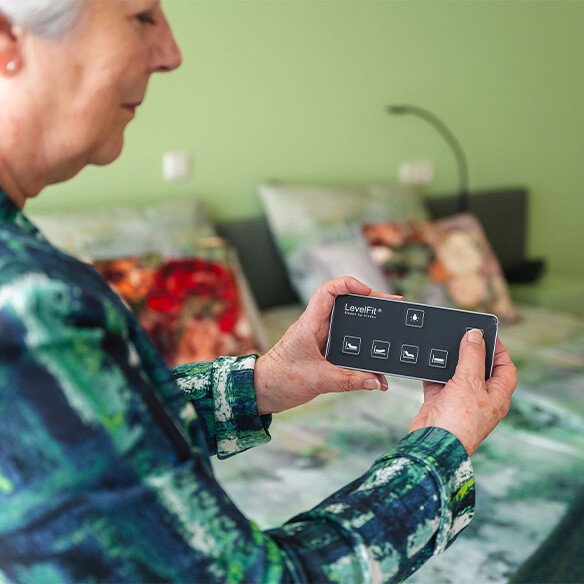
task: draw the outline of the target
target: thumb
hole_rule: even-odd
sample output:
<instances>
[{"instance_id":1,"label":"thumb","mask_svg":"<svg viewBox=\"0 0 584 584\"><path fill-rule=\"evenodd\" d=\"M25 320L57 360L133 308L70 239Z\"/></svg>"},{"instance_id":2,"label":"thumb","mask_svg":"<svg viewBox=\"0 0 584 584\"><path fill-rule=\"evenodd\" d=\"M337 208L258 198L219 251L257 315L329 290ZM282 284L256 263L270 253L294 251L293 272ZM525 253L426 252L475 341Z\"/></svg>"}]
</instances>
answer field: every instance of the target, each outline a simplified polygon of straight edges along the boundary
<instances>
[{"instance_id":1,"label":"thumb","mask_svg":"<svg viewBox=\"0 0 584 584\"><path fill-rule=\"evenodd\" d=\"M463 338L460 345L459 358L454 377L467 382L477 382L484 383L485 379L485 365L486 349L482 333L477 329L471 329Z\"/></svg>"},{"instance_id":2,"label":"thumb","mask_svg":"<svg viewBox=\"0 0 584 584\"><path fill-rule=\"evenodd\" d=\"M352 277L346 276L328 281L320 285L311 297L305 312L314 316L325 316L328 320L336 296L352 293L364 295L369 295L371 292L371 288Z\"/></svg>"}]
</instances>

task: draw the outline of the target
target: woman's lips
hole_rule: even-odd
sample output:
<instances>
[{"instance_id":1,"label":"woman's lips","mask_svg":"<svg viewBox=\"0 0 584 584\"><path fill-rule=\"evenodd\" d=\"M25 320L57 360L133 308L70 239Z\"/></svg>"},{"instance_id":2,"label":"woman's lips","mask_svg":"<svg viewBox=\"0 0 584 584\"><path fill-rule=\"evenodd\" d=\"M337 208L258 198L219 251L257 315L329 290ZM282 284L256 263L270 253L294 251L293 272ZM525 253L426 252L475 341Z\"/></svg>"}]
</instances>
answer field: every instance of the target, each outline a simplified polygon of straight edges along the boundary
<instances>
[{"instance_id":1,"label":"woman's lips","mask_svg":"<svg viewBox=\"0 0 584 584\"><path fill-rule=\"evenodd\" d=\"M123 104L123 106L122 107L134 116L137 108L140 104L138 103L134 103L136 104Z\"/></svg>"}]
</instances>

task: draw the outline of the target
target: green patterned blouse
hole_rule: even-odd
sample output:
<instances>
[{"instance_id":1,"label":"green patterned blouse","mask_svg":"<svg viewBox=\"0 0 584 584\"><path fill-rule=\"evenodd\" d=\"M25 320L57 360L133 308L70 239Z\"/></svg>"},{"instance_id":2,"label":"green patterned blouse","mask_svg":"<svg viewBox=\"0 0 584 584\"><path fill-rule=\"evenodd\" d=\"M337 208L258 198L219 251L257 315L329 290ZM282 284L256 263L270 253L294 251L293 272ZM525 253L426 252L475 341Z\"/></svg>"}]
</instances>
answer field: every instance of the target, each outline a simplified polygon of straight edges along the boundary
<instances>
[{"instance_id":1,"label":"green patterned blouse","mask_svg":"<svg viewBox=\"0 0 584 584\"><path fill-rule=\"evenodd\" d=\"M230 357L168 369L131 313L91 266L54 248L0 190L0 582L327 582L400 582L434 554L443 551L471 519L474 507L474 482L471 464L462 445L449 433L436 427L413 432L372 464L370 470L314 508L269 531L262 531L232 503L214 477L209 456L227 457L268 441L270 417L258 416L253 377L256 356Z\"/></svg>"}]
</instances>

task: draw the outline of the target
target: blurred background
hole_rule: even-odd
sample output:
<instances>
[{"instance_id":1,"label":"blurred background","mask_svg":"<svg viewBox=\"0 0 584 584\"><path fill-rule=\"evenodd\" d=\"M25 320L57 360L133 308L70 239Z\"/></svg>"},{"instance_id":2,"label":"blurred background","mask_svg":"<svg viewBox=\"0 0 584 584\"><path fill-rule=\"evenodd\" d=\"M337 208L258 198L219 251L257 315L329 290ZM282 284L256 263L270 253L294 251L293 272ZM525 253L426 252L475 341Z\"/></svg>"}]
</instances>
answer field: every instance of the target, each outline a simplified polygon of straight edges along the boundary
<instances>
[{"instance_id":1,"label":"blurred background","mask_svg":"<svg viewBox=\"0 0 584 584\"><path fill-rule=\"evenodd\" d=\"M529 189L528 256L546 258L548 272L565 284L567 278L584 279L584 209L583 184L584 120L581 109L584 75L579 58L584 52L584 2L572 1L526 1L256 0L164 0L167 15L184 53L184 65L175 74L153 78L147 98L127 132L127 148L114 166L88 169L66 185L58 185L28 206L29 211L91 207L120 201L143 203L192 196L202 199L216 221L262 215L256 185L268 179L316 184L397 181L401 164L406 161L431 161L435 173L432 182L422 188L425 195L455 192L459 181L454 156L440 135L425 122L410 116L389 116L384 109L391 103L413 103L428 109L444 120L464 147L469 165L471 191L520 185ZM190 162L189 175L181 181L168 182L163 179L162 158L169 151L186 152Z\"/></svg>"}]
</instances>

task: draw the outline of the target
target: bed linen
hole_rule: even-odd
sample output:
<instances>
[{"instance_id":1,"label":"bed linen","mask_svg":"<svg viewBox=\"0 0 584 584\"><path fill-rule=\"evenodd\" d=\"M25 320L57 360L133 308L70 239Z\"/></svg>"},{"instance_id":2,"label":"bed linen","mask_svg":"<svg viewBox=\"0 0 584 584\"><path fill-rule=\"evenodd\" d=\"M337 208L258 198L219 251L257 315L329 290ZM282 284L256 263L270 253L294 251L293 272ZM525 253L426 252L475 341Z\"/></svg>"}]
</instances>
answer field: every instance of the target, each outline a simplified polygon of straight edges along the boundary
<instances>
[{"instance_id":1,"label":"bed linen","mask_svg":"<svg viewBox=\"0 0 584 584\"><path fill-rule=\"evenodd\" d=\"M569 510L570 504L584 487L584 318L520 305L521 323L500 327L500 337L518 368L518 385L509 414L472 457L478 491L475 519L457 542L442 555L431 560L407 581L413 583L507 583L519 567L540 545ZM327 395L294 410L274 416L271 444L214 465L218 479L242 511L265 528L275 525L314 505L325 496L366 470L373 459L406 434L409 423L421 404L422 392L420 382L389 377L389 392ZM301 306L292 305L264 311L263 318L269 340L274 343L301 312Z\"/></svg>"}]
</instances>

